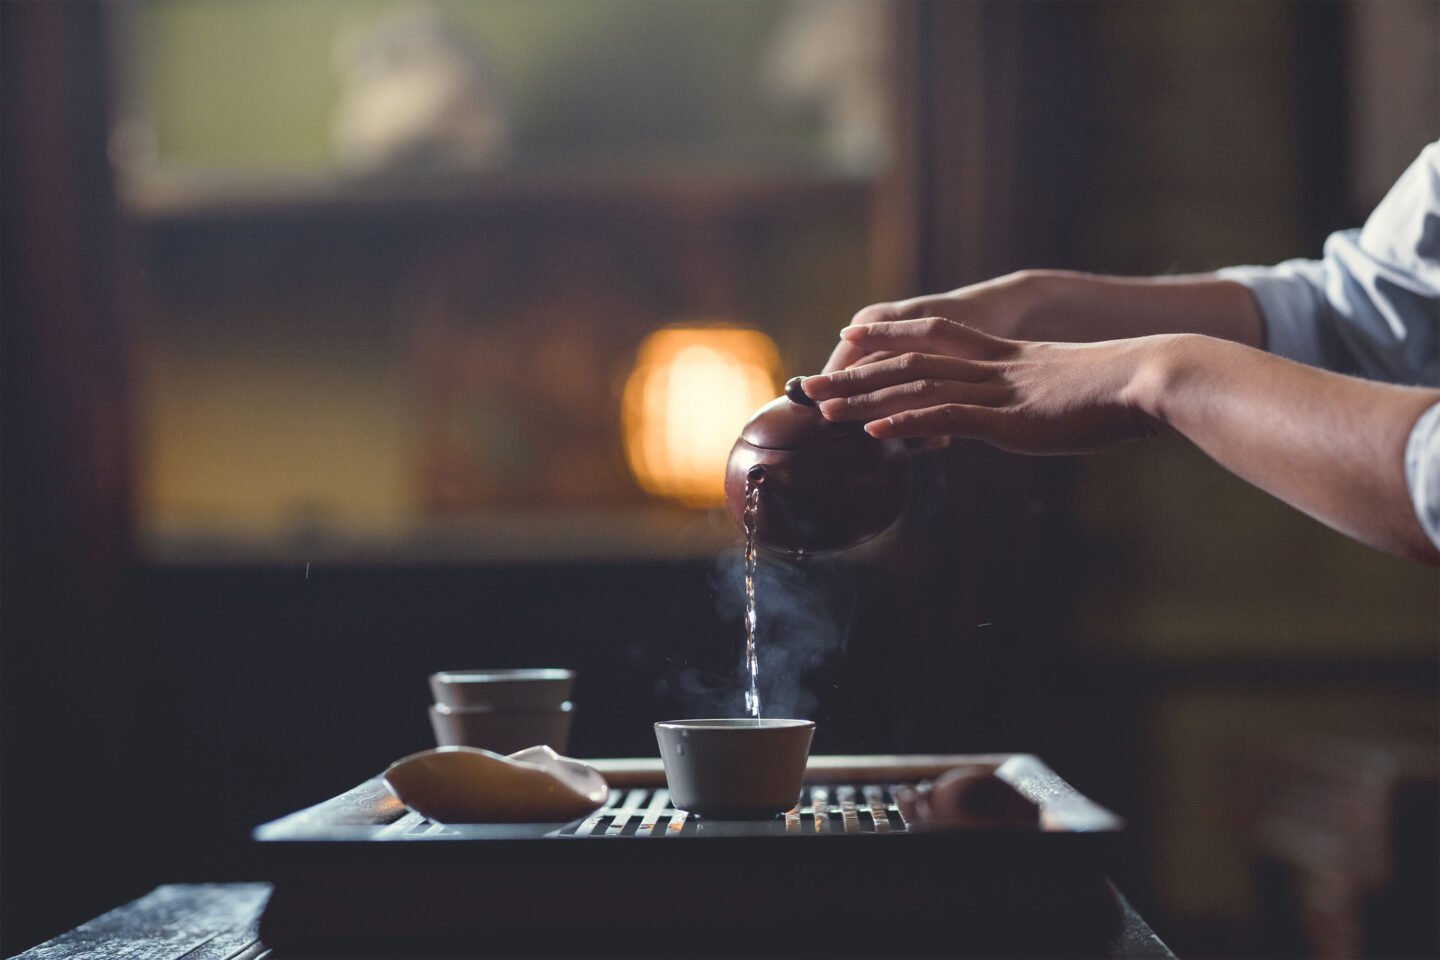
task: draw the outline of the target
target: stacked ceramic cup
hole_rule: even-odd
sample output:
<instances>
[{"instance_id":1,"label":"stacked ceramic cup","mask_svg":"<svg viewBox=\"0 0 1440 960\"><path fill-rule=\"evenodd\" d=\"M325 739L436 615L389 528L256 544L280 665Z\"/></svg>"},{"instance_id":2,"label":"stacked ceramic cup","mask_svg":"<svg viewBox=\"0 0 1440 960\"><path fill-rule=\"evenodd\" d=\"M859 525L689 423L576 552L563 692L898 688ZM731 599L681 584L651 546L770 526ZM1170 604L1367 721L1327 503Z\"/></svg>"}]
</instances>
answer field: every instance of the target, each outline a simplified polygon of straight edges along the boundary
<instances>
[{"instance_id":1,"label":"stacked ceramic cup","mask_svg":"<svg viewBox=\"0 0 1440 960\"><path fill-rule=\"evenodd\" d=\"M567 669L516 669L444 671L430 675L429 684L435 701L429 711L438 746L460 745L477 747L507 755L531 746L544 745L564 754L575 708L569 699L576 673Z\"/></svg>"}]
</instances>

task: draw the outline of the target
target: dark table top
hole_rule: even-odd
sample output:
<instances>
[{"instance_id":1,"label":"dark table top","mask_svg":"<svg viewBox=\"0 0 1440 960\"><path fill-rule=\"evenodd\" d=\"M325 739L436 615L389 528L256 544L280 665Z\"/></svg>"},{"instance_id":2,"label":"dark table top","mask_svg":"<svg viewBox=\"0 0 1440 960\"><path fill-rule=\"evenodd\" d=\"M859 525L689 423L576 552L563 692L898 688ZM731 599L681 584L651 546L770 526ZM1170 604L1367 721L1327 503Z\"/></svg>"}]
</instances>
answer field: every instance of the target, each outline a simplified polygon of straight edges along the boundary
<instances>
[{"instance_id":1,"label":"dark table top","mask_svg":"<svg viewBox=\"0 0 1440 960\"><path fill-rule=\"evenodd\" d=\"M68 958L109 958L119 960L282 960L259 940L257 931L260 916L272 888L266 883L228 883L224 884L174 884L161 886L148 894L17 956L23 960L64 960ZM1175 956L1112 884L1110 888L1122 916L1122 924L1104 957L1148 960Z\"/></svg>"}]
</instances>

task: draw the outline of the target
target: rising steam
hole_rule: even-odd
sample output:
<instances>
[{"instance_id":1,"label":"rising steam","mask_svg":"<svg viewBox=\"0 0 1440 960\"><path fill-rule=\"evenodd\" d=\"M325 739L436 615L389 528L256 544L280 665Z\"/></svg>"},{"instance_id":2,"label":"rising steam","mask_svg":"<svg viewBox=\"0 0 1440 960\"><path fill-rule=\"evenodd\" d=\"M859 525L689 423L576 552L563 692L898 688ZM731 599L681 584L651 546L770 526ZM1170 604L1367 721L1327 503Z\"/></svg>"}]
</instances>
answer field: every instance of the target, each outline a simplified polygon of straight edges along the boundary
<instances>
[{"instance_id":1,"label":"rising steam","mask_svg":"<svg viewBox=\"0 0 1440 960\"><path fill-rule=\"evenodd\" d=\"M857 599L852 563L838 557L820 557L797 562L761 553L756 570L757 623L756 640L759 663L760 695L766 717L812 719L820 700L807 685L807 678L845 650ZM733 670L724 673L693 667L680 668L662 682L662 692L679 697L689 717L745 716L744 690L748 681L743 660L745 599L743 550L737 548L720 553L710 573L719 618L735 627L724 634L733 652Z\"/></svg>"}]
</instances>

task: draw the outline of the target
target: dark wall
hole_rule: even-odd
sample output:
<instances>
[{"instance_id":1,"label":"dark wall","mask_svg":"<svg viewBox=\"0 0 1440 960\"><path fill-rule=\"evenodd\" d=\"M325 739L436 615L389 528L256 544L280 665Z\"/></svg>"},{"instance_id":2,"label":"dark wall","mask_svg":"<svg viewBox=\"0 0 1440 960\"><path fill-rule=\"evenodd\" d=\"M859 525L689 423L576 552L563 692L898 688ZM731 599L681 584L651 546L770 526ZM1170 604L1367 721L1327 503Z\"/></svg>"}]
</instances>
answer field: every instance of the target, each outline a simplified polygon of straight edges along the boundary
<instances>
[{"instance_id":1,"label":"dark wall","mask_svg":"<svg viewBox=\"0 0 1440 960\"><path fill-rule=\"evenodd\" d=\"M127 648L128 628L125 338L115 264L118 243L105 149L105 55L98 7L92 4L5 4L0 8L3 73L3 158L0 162L3 217L3 329L0 334L3 369L3 495L0 499L0 577L3 581L3 635L0 639L0 749L4 762L0 845L3 849L3 947L7 951L113 904L121 891L134 889L123 868L138 849L129 823L140 810L135 787L124 775L124 760L136 750L134 715L135 660Z\"/></svg>"}]
</instances>

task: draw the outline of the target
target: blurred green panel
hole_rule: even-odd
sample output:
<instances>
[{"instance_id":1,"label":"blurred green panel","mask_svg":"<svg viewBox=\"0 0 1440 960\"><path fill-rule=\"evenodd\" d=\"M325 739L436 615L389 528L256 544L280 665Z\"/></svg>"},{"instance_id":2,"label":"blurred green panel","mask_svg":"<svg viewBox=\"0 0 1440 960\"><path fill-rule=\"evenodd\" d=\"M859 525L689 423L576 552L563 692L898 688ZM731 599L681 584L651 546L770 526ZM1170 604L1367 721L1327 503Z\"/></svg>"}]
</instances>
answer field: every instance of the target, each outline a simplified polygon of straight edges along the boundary
<instances>
[{"instance_id":1,"label":"blurred green panel","mask_svg":"<svg viewBox=\"0 0 1440 960\"><path fill-rule=\"evenodd\" d=\"M604 157L723 148L724 158L753 155L761 159L813 145L813 129L800 118L779 116L767 102L757 75L768 41L788 5L782 0L675 2L671 0L454 0L432 4L489 60L509 98L519 159ZM321 170L330 167L330 122L341 91L334 58L335 39L345 28L374 22L409 3L380 0L150 0L131 8L137 21L130 69L145 110L156 126L160 161L186 166L274 170Z\"/></svg>"},{"instance_id":2,"label":"blurred green panel","mask_svg":"<svg viewBox=\"0 0 1440 960\"><path fill-rule=\"evenodd\" d=\"M337 95L330 50L340 22L378 4L357 0L342 3L265 0L244 3L171 0L147 3L139 8L137 64L141 96L156 129L161 160L185 165L295 169L323 168L329 164L329 117Z\"/></svg>"}]
</instances>

